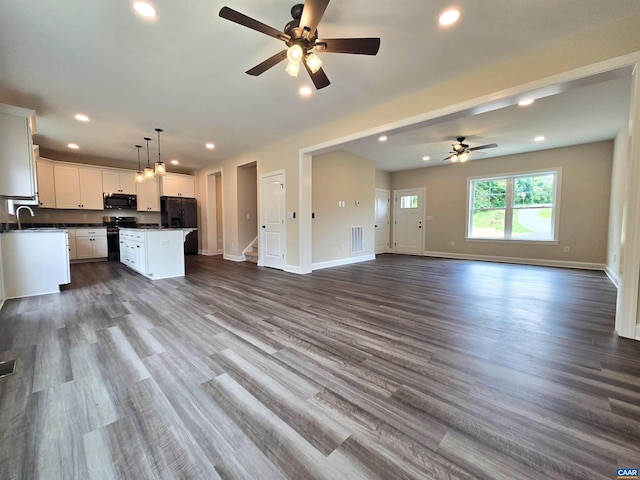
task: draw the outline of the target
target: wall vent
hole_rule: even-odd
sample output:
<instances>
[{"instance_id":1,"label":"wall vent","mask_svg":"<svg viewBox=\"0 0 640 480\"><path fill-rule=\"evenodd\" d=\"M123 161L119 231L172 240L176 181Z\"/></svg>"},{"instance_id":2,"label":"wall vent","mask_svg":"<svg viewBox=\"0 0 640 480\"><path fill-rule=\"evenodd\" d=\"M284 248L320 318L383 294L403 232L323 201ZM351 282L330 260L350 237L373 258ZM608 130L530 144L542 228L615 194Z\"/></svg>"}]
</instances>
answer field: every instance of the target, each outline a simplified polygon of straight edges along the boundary
<instances>
[{"instance_id":1,"label":"wall vent","mask_svg":"<svg viewBox=\"0 0 640 480\"><path fill-rule=\"evenodd\" d=\"M363 251L363 238L364 226L352 226L351 231L351 253L357 253Z\"/></svg>"}]
</instances>

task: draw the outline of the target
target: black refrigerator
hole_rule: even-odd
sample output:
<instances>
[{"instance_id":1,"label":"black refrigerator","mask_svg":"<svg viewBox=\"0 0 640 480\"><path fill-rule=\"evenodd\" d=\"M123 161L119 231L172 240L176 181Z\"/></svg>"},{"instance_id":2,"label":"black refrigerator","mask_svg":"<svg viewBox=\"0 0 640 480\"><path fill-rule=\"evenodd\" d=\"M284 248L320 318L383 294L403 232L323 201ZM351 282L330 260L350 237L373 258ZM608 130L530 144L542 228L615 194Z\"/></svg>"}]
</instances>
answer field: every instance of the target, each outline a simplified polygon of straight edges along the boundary
<instances>
[{"instance_id":1,"label":"black refrigerator","mask_svg":"<svg viewBox=\"0 0 640 480\"><path fill-rule=\"evenodd\" d=\"M163 196L160 198L161 208L161 222L163 227L170 228L197 228L197 201L193 198ZM198 234L197 230L187 234L184 246L184 254L198 254Z\"/></svg>"}]
</instances>

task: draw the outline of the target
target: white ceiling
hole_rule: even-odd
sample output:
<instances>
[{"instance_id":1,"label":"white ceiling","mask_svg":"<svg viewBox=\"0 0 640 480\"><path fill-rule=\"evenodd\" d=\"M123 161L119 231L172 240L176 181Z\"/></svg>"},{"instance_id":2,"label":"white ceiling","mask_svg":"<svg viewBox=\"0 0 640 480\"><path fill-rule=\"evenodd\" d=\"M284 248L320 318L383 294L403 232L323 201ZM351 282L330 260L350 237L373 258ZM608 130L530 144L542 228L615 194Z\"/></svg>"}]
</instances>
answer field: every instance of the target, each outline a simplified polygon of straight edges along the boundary
<instances>
[{"instance_id":1,"label":"white ceiling","mask_svg":"<svg viewBox=\"0 0 640 480\"><path fill-rule=\"evenodd\" d=\"M298 129L309 129L332 120L336 115L361 110L474 70L513 58L534 49L640 13L638 0L542 0L459 0L463 18L448 30L437 27L437 17L450 3L444 0L390 2L386 0L333 0L318 28L324 38L381 36L381 48L377 57L321 53L331 85L303 100L296 92L301 85L312 85L303 72L297 80L284 73L284 63L255 78L243 73L283 48L279 41L217 17L224 4L281 30L290 19L291 0L221 0L155 0L160 18L151 24L133 14L128 0L8 0L0 8L0 102L36 109L39 128L35 140L45 151L67 152L67 142L80 144L79 154L135 162L135 147L146 136L155 137L154 127L163 128L162 160L179 159L183 168L197 169L273 141ZM422 155L448 151L455 135L466 135L469 144L499 143L485 157L522 151L535 133L547 136L544 148L563 145L561 139L575 143L611 138L620 124L628 90L622 78L540 100L526 110L512 107L496 112L463 118L392 136L383 147L372 141L345 146L347 150L374 159L381 169L394 170L423 166ZM78 111L88 114L93 121L82 125L72 118ZM203 144L210 141L216 144L215 151L207 151ZM517 121L508 116L517 112Z\"/></svg>"}]
</instances>

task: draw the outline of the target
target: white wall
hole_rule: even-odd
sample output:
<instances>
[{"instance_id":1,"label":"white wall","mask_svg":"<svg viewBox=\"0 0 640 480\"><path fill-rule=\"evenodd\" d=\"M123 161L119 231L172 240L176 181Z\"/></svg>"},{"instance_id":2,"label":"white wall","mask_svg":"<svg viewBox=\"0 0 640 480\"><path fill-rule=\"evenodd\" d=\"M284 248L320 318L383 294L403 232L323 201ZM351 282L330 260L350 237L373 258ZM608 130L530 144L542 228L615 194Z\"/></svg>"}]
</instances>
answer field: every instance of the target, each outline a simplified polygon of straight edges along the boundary
<instances>
[{"instance_id":1,"label":"white wall","mask_svg":"<svg viewBox=\"0 0 640 480\"><path fill-rule=\"evenodd\" d=\"M312 209L315 217L312 223L313 229L312 236L313 242L312 261L314 266L344 263L355 258L375 255L375 233L374 229L375 213L375 164L371 161L340 150L313 157ZM364 226L363 251L356 253L351 252L351 226ZM344 207L339 206L339 202L344 202Z\"/></svg>"},{"instance_id":2,"label":"white wall","mask_svg":"<svg viewBox=\"0 0 640 480\"><path fill-rule=\"evenodd\" d=\"M562 264L588 268L603 268L606 262L611 170L613 142L607 141L589 144L472 161L393 173L391 177L393 190L427 187L426 216L433 218L426 222L424 245L427 252L446 255L500 257L531 260L537 263ZM467 178L474 177L509 174L551 168L562 168L562 181L559 187L561 198L559 214L560 220L557 244L535 244L522 242L466 241L467 203ZM569 253L563 250L569 246Z\"/></svg>"}]
</instances>

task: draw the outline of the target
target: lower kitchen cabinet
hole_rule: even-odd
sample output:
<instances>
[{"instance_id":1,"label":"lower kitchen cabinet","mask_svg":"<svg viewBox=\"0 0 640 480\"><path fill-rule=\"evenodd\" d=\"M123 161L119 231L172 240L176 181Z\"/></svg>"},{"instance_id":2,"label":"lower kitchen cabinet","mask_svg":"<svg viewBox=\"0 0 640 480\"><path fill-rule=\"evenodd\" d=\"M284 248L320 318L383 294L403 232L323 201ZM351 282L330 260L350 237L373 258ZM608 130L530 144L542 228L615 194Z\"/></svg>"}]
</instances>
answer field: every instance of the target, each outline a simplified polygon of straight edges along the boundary
<instances>
[{"instance_id":1,"label":"lower kitchen cabinet","mask_svg":"<svg viewBox=\"0 0 640 480\"><path fill-rule=\"evenodd\" d=\"M70 250L76 250L73 259L100 259L108 257L107 237L106 228L99 227L97 228L76 228L74 233L75 239L75 248Z\"/></svg>"},{"instance_id":2,"label":"lower kitchen cabinet","mask_svg":"<svg viewBox=\"0 0 640 480\"><path fill-rule=\"evenodd\" d=\"M151 280L181 276L185 276L184 253L184 233L182 229L170 229L146 230L121 228L119 232L120 252L120 262Z\"/></svg>"}]
</instances>

